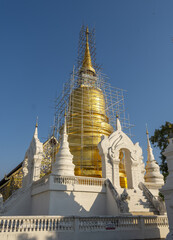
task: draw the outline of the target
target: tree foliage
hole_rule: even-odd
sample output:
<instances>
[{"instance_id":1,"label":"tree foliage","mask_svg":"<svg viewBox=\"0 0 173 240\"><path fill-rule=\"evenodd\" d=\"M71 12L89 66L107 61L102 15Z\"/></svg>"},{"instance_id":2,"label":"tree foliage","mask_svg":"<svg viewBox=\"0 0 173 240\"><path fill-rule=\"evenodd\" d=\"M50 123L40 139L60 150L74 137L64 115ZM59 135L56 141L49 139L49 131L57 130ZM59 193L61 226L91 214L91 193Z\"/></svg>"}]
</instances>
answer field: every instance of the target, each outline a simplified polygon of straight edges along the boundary
<instances>
[{"instance_id":1,"label":"tree foliage","mask_svg":"<svg viewBox=\"0 0 173 240\"><path fill-rule=\"evenodd\" d=\"M152 143L153 145L154 143L154 147L158 147L160 150L161 157L160 155L161 161L160 168L164 177L165 180L168 174L168 169L167 165L166 158L163 154L164 151L168 145L168 142L169 136L173 128L173 124L169 122L164 122L166 123L159 128L160 129L155 129L155 131L153 137L152 135L150 139Z\"/></svg>"}]
</instances>

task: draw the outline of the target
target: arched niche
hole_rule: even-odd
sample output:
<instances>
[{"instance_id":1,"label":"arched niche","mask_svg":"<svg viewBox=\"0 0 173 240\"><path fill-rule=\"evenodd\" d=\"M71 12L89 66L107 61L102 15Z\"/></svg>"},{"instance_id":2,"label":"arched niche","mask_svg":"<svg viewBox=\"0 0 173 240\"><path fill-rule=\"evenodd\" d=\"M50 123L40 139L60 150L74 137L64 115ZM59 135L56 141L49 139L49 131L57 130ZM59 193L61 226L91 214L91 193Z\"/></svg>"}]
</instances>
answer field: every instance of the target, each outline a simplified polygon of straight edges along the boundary
<instances>
[{"instance_id":1,"label":"arched niche","mask_svg":"<svg viewBox=\"0 0 173 240\"><path fill-rule=\"evenodd\" d=\"M125 159L124 159L126 167L126 171L128 187L129 188L133 189L138 187L139 182L143 182L143 171L144 169L142 159L142 150L137 142L135 145L128 136L120 130L116 130L118 131L113 132L109 137L103 136L101 141L98 146L100 155L101 155L102 161L102 175L104 178L108 178L112 181L113 185L117 188L120 188L119 169L119 164L120 160L119 155L121 148L125 153Z\"/></svg>"},{"instance_id":2,"label":"arched niche","mask_svg":"<svg viewBox=\"0 0 173 240\"><path fill-rule=\"evenodd\" d=\"M119 170L120 186L122 188L133 188L132 177L132 170L131 155L130 150L126 148L121 148L119 151L119 159L120 157L119 166Z\"/></svg>"}]
</instances>

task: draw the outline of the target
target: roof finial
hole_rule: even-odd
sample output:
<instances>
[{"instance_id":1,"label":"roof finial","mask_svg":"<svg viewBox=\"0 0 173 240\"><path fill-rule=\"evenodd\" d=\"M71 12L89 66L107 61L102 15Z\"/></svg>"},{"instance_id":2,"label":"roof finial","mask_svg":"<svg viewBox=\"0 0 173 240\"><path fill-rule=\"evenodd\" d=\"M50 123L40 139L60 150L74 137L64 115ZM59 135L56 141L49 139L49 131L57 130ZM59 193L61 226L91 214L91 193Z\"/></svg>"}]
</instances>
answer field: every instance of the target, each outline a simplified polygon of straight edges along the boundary
<instances>
[{"instance_id":1,"label":"roof finial","mask_svg":"<svg viewBox=\"0 0 173 240\"><path fill-rule=\"evenodd\" d=\"M116 130L122 131L120 130L122 130L121 125L118 114L116 114Z\"/></svg>"},{"instance_id":2,"label":"roof finial","mask_svg":"<svg viewBox=\"0 0 173 240\"><path fill-rule=\"evenodd\" d=\"M36 123L35 127L38 127L38 115L36 119Z\"/></svg>"},{"instance_id":3,"label":"roof finial","mask_svg":"<svg viewBox=\"0 0 173 240\"><path fill-rule=\"evenodd\" d=\"M37 130L38 126L38 116L37 116L35 128L34 137L37 137L38 139L38 128Z\"/></svg>"},{"instance_id":4,"label":"roof finial","mask_svg":"<svg viewBox=\"0 0 173 240\"><path fill-rule=\"evenodd\" d=\"M146 134L149 135L148 130L147 123L146 126Z\"/></svg>"},{"instance_id":5,"label":"roof finial","mask_svg":"<svg viewBox=\"0 0 173 240\"><path fill-rule=\"evenodd\" d=\"M149 134L147 124L146 125L146 132L148 145L148 149L152 147L151 146L149 138Z\"/></svg>"},{"instance_id":6,"label":"roof finial","mask_svg":"<svg viewBox=\"0 0 173 240\"><path fill-rule=\"evenodd\" d=\"M95 70L92 65L91 57L89 47L89 42L88 38L89 32L88 26L87 25L86 32L86 45L84 58L81 70L82 71L89 73L93 75L95 75Z\"/></svg>"}]
</instances>

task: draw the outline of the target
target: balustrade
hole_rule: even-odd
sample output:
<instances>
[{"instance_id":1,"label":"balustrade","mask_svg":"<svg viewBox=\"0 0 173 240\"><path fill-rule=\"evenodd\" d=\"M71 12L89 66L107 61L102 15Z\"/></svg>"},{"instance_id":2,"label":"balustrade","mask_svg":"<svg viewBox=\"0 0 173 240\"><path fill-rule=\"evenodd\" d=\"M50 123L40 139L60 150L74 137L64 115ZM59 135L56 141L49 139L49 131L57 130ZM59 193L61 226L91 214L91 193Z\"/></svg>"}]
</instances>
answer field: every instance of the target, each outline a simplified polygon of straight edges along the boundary
<instances>
[{"instance_id":1,"label":"balustrade","mask_svg":"<svg viewBox=\"0 0 173 240\"><path fill-rule=\"evenodd\" d=\"M0 217L0 233L11 232L23 232L46 231L82 231L80 232L87 231L103 231L121 229L140 229L142 225L145 229L149 228L157 228L168 227L168 221L167 217L163 216L134 216L100 217L66 217L46 216L48 217L40 216L37 217L33 216L19 216L15 217ZM76 226L75 221L78 221Z\"/></svg>"},{"instance_id":2,"label":"balustrade","mask_svg":"<svg viewBox=\"0 0 173 240\"><path fill-rule=\"evenodd\" d=\"M26 216L28 217L24 217L20 216L22 217L0 217L0 232L24 232L43 231L72 231L73 229L73 218L53 217L37 217L31 216L33 217Z\"/></svg>"},{"instance_id":3,"label":"balustrade","mask_svg":"<svg viewBox=\"0 0 173 240\"><path fill-rule=\"evenodd\" d=\"M96 186L100 186L104 185L105 179L101 178L92 178L88 177L74 176L75 177L71 176L54 176L54 181L55 183L64 184L72 184L81 185Z\"/></svg>"},{"instance_id":4,"label":"balustrade","mask_svg":"<svg viewBox=\"0 0 173 240\"><path fill-rule=\"evenodd\" d=\"M153 206L158 212L161 215L163 215L166 211L165 205L163 201L160 199L161 200L157 199L156 198L145 185L144 183L140 182L138 186L139 186L139 187L143 192L145 196Z\"/></svg>"},{"instance_id":5,"label":"balustrade","mask_svg":"<svg viewBox=\"0 0 173 240\"><path fill-rule=\"evenodd\" d=\"M156 216L153 216L149 217L145 217L144 220L145 227L153 227L154 225L160 227L168 226L168 218L163 216L155 217Z\"/></svg>"}]
</instances>

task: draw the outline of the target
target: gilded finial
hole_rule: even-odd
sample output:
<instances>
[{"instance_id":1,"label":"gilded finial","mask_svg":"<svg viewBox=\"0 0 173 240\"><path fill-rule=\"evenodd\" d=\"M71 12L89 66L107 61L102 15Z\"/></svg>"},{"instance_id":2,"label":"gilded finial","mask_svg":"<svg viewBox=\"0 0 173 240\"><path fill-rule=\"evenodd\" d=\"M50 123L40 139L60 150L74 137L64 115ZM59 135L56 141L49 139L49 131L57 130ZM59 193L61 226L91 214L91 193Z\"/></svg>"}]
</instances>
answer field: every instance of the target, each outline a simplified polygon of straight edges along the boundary
<instances>
[{"instance_id":1,"label":"gilded finial","mask_svg":"<svg viewBox=\"0 0 173 240\"><path fill-rule=\"evenodd\" d=\"M116 130L120 130L120 132L122 128L121 125L120 120L117 112L116 115Z\"/></svg>"},{"instance_id":2,"label":"gilded finial","mask_svg":"<svg viewBox=\"0 0 173 240\"><path fill-rule=\"evenodd\" d=\"M86 32L87 41L88 43L88 39L89 31L88 26L87 25Z\"/></svg>"},{"instance_id":3,"label":"gilded finial","mask_svg":"<svg viewBox=\"0 0 173 240\"><path fill-rule=\"evenodd\" d=\"M38 127L38 115L36 119L36 123L35 127Z\"/></svg>"},{"instance_id":4,"label":"gilded finial","mask_svg":"<svg viewBox=\"0 0 173 240\"><path fill-rule=\"evenodd\" d=\"M149 135L147 124L146 125L146 134Z\"/></svg>"},{"instance_id":5,"label":"gilded finial","mask_svg":"<svg viewBox=\"0 0 173 240\"><path fill-rule=\"evenodd\" d=\"M86 31L86 45L84 58L83 63L81 70L85 72L90 73L93 75L95 75L95 70L92 65L91 57L89 47L89 41L88 37L89 35L89 30L87 26Z\"/></svg>"}]
</instances>

